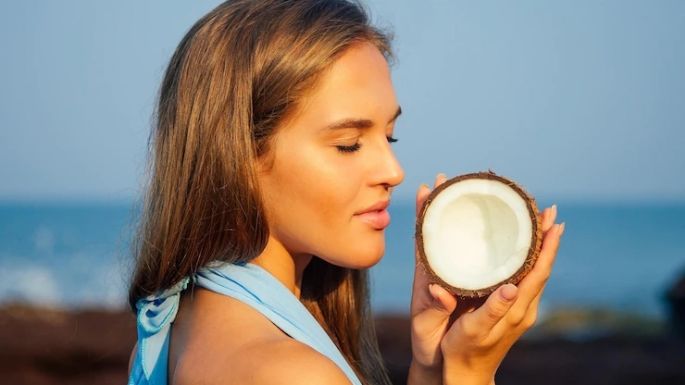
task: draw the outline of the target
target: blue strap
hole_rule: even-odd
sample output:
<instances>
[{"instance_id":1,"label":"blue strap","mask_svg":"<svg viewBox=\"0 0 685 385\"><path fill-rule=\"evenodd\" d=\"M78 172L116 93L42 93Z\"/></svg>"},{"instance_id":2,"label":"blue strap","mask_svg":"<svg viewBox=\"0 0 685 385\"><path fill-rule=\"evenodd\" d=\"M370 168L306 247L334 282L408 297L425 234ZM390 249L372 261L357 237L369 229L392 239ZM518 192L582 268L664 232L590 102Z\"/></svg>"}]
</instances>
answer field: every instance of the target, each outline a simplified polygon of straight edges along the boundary
<instances>
[{"instance_id":1,"label":"blue strap","mask_svg":"<svg viewBox=\"0 0 685 385\"><path fill-rule=\"evenodd\" d=\"M306 344L335 362L354 385L362 384L340 351L313 316L291 291L267 271L255 264L234 264L218 262L209 265L198 272L193 278L193 282L197 285L220 294L229 296L249 305L261 313L292 338ZM177 312L181 293L187 286L190 280L186 278L161 294L139 300L137 304L138 314L137 324L138 334L138 348L129 378L129 385L166 385L167 381L169 330Z\"/></svg>"}]
</instances>

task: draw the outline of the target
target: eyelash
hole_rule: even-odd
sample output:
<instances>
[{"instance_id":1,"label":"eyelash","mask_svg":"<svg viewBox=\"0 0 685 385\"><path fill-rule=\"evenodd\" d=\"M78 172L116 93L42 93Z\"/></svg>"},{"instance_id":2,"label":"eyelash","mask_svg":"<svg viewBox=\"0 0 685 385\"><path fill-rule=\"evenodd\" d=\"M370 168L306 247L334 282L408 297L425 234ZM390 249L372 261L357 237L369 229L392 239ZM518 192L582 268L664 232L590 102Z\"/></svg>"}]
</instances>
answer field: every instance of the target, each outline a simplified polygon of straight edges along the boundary
<instances>
[{"instance_id":1,"label":"eyelash","mask_svg":"<svg viewBox=\"0 0 685 385\"><path fill-rule=\"evenodd\" d=\"M358 151L361 147L361 143L355 143L354 145L348 146L336 146L339 152L345 153L349 153ZM391 136L386 136L387 141L390 143L394 143L398 141L399 140Z\"/></svg>"}]
</instances>

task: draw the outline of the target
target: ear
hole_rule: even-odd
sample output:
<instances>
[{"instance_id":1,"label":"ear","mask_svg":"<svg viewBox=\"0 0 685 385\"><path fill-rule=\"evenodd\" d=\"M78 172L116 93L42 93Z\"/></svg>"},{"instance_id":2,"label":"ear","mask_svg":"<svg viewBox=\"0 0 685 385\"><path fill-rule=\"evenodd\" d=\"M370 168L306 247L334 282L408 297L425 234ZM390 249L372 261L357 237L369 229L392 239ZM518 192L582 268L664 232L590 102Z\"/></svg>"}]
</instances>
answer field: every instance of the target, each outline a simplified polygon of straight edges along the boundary
<instances>
[{"instance_id":1,"label":"ear","mask_svg":"<svg viewBox=\"0 0 685 385\"><path fill-rule=\"evenodd\" d=\"M273 167L275 158L274 154L272 149L268 149L267 152L256 158L255 165L255 170L259 176L261 176L269 173Z\"/></svg>"},{"instance_id":2,"label":"ear","mask_svg":"<svg viewBox=\"0 0 685 385\"><path fill-rule=\"evenodd\" d=\"M276 134L274 134L263 144L262 155L256 155L255 162L255 170L259 176L261 176L270 173L274 165L276 156L276 147L277 141Z\"/></svg>"}]
</instances>

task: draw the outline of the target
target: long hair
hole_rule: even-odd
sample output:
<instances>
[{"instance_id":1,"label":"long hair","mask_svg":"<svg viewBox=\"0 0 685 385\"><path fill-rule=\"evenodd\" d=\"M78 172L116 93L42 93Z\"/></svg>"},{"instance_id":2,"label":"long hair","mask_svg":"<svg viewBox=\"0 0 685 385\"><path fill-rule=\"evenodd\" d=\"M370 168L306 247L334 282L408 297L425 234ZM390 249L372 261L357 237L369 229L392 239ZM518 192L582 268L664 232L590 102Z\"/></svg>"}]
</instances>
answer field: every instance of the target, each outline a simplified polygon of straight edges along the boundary
<instances>
[{"instance_id":1,"label":"long hair","mask_svg":"<svg viewBox=\"0 0 685 385\"><path fill-rule=\"evenodd\" d=\"M321 74L351 45L360 42L371 42L390 61L392 57L390 35L371 25L362 4L344 0L236 0L223 3L196 22L184 36L171 58L161 84L149 142L148 181L143 199L142 214L133 246L136 265L129 291L129 303L133 310L137 300L171 286L184 277L192 275L209 261L246 262L259 255L265 248L269 233L257 178L257 160L270 155L270 144L275 132L298 106L297 101L315 85ZM304 271L301 287L301 300L331 337L365 384L389 384L379 350L369 305L367 271L337 267L315 256Z\"/></svg>"}]
</instances>

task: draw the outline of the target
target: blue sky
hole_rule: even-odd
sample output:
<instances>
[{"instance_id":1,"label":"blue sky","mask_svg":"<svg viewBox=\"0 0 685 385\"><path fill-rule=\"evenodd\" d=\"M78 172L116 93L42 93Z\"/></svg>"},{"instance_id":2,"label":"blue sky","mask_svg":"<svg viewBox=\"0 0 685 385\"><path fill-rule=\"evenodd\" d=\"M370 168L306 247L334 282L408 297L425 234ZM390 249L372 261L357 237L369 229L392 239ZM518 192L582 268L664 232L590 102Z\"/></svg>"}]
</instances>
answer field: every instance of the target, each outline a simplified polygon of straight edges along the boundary
<instances>
[{"instance_id":1,"label":"blue sky","mask_svg":"<svg viewBox=\"0 0 685 385\"><path fill-rule=\"evenodd\" d=\"M376 23L393 28L398 61L393 70L394 82L403 111L396 128L396 152L406 172L405 182L396 190L396 198L411 200L419 183L431 181L437 171L453 175L489 168L520 181L532 194L549 200L584 199L604 201L685 200L685 1L480 1L368 1ZM161 0L100 2L84 1L20 1L0 3L0 85L0 200L28 199L87 200L128 199L138 194L143 177L146 142L157 88L167 61L188 27L220 1L165 1Z\"/></svg>"}]
</instances>

